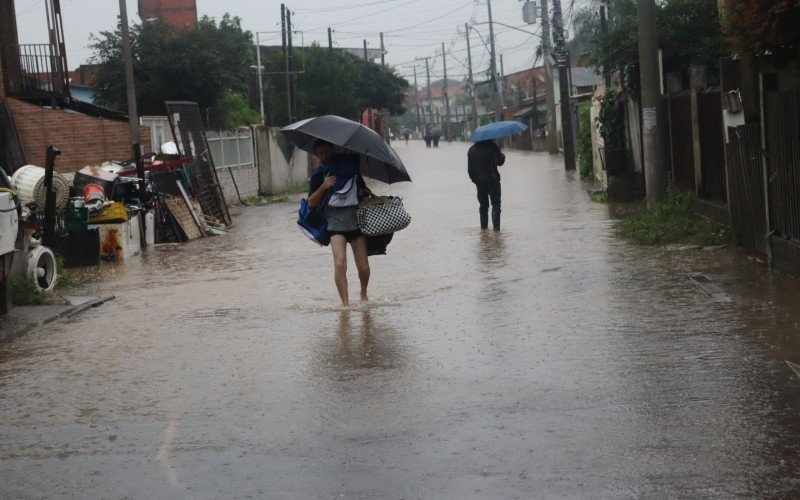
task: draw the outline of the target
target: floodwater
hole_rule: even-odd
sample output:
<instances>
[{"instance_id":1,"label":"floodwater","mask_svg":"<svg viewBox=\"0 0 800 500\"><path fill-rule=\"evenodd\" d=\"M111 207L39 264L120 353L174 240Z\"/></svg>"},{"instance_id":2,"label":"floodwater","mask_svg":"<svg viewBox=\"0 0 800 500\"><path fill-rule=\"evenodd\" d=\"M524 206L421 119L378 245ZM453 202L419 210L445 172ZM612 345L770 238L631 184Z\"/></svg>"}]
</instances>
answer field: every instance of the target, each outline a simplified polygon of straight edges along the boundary
<instances>
[{"instance_id":1,"label":"floodwater","mask_svg":"<svg viewBox=\"0 0 800 500\"><path fill-rule=\"evenodd\" d=\"M474 189L466 177L466 144L451 143L434 149L395 143L415 182L374 189L403 197L413 220L409 228L397 234L387 256L372 257L371 304L346 311L339 309L329 249L315 247L295 229L295 204L233 209L237 225L228 236L152 250L123 266L106 265L86 274L83 293L114 294L117 299L70 321L0 344L0 496L6 498L87 497L121 498L397 498L708 497L794 496L800 489L800 378L785 362L800 361L798 281L773 274L738 250L676 252L634 246L612 235L617 207L590 202L578 177L564 172L559 158L510 152L503 168L503 230L480 231ZM352 300L358 296L353 262L349 269ZM713 296L696 283L717 287Z\"/></svg>"}]
</instances>

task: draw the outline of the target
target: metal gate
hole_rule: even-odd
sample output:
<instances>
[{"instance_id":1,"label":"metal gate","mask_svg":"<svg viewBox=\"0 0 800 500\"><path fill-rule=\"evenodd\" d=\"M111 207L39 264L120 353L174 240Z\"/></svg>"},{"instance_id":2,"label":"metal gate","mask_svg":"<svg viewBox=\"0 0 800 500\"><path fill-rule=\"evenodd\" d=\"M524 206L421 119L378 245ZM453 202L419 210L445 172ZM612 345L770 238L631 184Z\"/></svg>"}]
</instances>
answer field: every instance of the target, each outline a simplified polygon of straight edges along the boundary
<instances>
[{"instance_id":1,"label":"metal gate","mask_svg":"<svg viewBox=\"0 0 800 500\"><path fill-rule=\"evenodd\" d=\"M770 219L772 227L777 234L796 242L800 241L800 90L767 92L766 97L766 145L770 185Z\"/></svg>"},{"instance_id":2,"label":"metal gate","mask_svg":"<svg viewBox=\"0 0 800 500\"><path fill-rule=\"evenodd\" d=\"M701 158L701 185L699 194L701 198L708 200L727 202L727 186L725 166L723 123L721 97L719 88L711 88L697 95L699 133Z\"/></svg>"},{"instance_id":3,"label":"metal gate","mask_svg":"<svg viewBox=\"0 0 800 500\"><path fill-rule=\"evenodd\" d=\"M727 148L730 171L730 198L729 203L734 230L738 243L766 254L768 249L766 209L764 198L764 182L759 123L728 128L730 141Z\"/></svg>"},{"instance_id":4,"label":"metal gate","mask_svg":"<svg viewBox=\"0 0 800 500\"><path fill-rule=\"evenodd\" d=\"M195 196L199 201L204 213L214 217L228 225L232 223L217 175L213 159L206 136L201 114L196 102L166 101L166 105L173 134L182 154L190 159L190 170Z\"/></svg>"},{"instance_id":5,"label":"metal gate","mask_svg":"<svg viewBox=\"0 0 800 500\"><path fill-rule=\"evenodd\" d=\"M692 128L691 97L689 93L670 96L668 101L670 120L670 145L672 157L672 166L674 182L680 187L691 191L695 189L693 143Z\"/></svg>"}]
</instances>

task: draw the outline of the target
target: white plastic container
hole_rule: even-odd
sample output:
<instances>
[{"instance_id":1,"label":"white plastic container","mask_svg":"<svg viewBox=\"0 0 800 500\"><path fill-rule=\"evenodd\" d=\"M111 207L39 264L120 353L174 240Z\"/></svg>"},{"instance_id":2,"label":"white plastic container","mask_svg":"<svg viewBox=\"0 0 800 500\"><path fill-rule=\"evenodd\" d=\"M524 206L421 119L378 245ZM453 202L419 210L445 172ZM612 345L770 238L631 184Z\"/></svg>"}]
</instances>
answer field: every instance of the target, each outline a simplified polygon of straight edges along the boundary
<instances>
[{"instance_id":1,"label":"white plastic container","mask_svg":"<svg viewBox=\"0 0 800 500\"><path fill-rule=\"evenodd\" d=\"M145 241L147 246L151 246L155 244L155 215L153 211L147 211L145 214Z\"/></svg>"},{"instance_id":2,"label":"white plastic container","mask_svg":"<svg viewBox=\"0 0 800 500\"><path fill-rule=\"evenodd\" d=\"M35 211L39 212L44 211L46 194L44 185L45 169L34 165L25 165L14 172L11 180L13 189L16 191L22 204L27 205L33 201L36 205ZM56 195L56 207L61 210L67 205L69 198L69 187L65 178L60 174L54 172L53 177L53 185Z\"/></svg>"},{"instance_id":3,"label":"white plastic container","mask_svg":"<svg viewBox=\"0 0 800 500\"><path fill-rule=\"evenodd\" d=\"M13 252L15 249L18 231L18 215L16 210L14 210L15 204L12 194L8 192L0 192L0 255Z\"/></svg>"}]
</instances>

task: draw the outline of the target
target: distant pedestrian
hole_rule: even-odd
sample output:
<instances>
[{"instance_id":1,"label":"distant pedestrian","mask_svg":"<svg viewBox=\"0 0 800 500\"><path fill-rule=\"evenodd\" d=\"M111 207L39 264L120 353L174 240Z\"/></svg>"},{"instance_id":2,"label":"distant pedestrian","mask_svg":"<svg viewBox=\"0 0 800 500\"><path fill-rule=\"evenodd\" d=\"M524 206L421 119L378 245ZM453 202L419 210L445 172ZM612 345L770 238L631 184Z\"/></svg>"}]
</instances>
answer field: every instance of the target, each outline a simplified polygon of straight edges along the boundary
<instances>
[{"instance_id":1,"label":"distant pedestrian","mask_svg":"<svg viewBox=\"0 0 800 500\"><path fill-rule=\"evenodd\" d=\"M505 156L494 142L490 140L483 140L475 143L468 151L468 173L471 180L476 185L479 204L480 224L482 229L488 229L488 209L491 201L493 229L497 231L500 227L501 199L500 174L497 167L503 165L505 161Z\"/></svg>"},{"instance_id":2,"label":"distant pedestrian","mask_svg":"<svg viewBox=\"0 0 800 500\"><path fill-rule=\"evenodd\" d=\"M439 146L440 135L438 134L433 134L432 139L434 148L438 148Z\"/></svg>"},{"instance_id":3,"label":"distant pedestrian","mask_svg":"<svg viewBox=\"0 0 800 500\"><path fill-rule=\"evenodd\" d=\"M430 148L431 146L432 141L433 137L428 131L423 137L424 141L425 141L426 147Z\"/></svg>"}]
</instances>

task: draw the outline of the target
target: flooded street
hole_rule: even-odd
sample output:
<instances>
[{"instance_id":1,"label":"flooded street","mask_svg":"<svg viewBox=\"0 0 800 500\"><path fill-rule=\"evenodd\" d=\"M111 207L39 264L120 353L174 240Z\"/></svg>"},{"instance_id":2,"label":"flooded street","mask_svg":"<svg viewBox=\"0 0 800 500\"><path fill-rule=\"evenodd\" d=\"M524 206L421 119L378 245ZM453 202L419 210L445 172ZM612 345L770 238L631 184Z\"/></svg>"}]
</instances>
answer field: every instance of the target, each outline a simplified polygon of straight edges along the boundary
<instances>
[{"instance_id":1,"label":"flooded street","mask_svg":"<svg viewBox=\"0 0 800 500\"><path fill-rule=\"evenodd\" d=\"M236 227L226 236L152 250L123 266L105 266L84 286L86 294L115 295L117 299L75 318L0 345L0 498L460 498L789 496L800 490L800 378L785 362L800 362L798 331L799 282L771 273L738 250L673 252L631 245L613 234L615 207L590 201L577 175L564 172L561 158L512 152L501 169L503 197L502 232L480 231L474 188L466 175L466 144L446 143L436 150L416 141L394 144L415 182L374 187L375 192L402 196L413 219L410 227L396 235L385 256L373 257L369 305L340 311L330 249L313 246L296 228L296 203L234 208ZM348 271L352 301L357 299L357 275L351 258ZM717 300L696 283L711 283L726 300Z\"/></svg>"}]
</instances>

